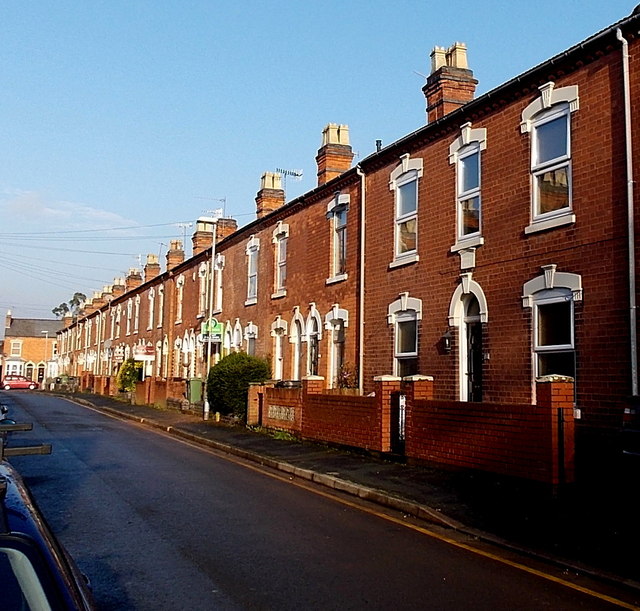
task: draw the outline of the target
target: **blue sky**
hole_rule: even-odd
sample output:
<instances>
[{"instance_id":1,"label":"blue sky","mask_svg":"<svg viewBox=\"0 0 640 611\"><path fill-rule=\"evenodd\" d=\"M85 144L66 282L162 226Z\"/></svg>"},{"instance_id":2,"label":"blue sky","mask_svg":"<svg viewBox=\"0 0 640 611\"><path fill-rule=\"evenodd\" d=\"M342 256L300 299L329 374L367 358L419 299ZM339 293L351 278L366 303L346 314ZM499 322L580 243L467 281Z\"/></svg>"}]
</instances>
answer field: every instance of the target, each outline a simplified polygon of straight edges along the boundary
<instances>
[{"instance_id":1,"label":"blue sky","mask_svg":"<svg viewBox=\"0 0 640 611\"><path fill-rule=\"evenodd\" d=\"M18 317L52 317L51 309L80 291L90 296L150 253L165 255L168 241L193 233L183 226L226 199L226 213L243 225L253 220L261 173L278 168L304 170L302 182L287 181L287 200L316 186L315 159L323 127L330 122L348 124L357 161L373 152L377 138L387 145L425 124L422 74L428 74L431 48L466 42L470 67L479 81L477 94L482 94L630 14L635 2L612 0L437 2L427 0L294 2L155 0L4 0L0 8L0 313L9 308Z\"/></svg>"}]
</instances>

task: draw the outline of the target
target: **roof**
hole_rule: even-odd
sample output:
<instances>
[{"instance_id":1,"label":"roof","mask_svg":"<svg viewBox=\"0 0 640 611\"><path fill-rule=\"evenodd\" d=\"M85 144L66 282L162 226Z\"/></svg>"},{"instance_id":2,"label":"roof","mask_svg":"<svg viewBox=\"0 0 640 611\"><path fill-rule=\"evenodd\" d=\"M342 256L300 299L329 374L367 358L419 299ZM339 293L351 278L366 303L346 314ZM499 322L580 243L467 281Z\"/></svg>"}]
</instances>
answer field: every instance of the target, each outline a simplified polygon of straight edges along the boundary
<instances>
[{"instance_id":1,"label":"roof","mask_svg":"<svg viewBox=\"0 0 640 611\"><path fill-rule=\"evenodd\" d=\"M63 324L61 320L39 319L26 319L12 318L10 327L5 329L5 337L41 337L48 332L50 337L55 337L57 331L63 329Z\"/></svg>"}]
</instances>

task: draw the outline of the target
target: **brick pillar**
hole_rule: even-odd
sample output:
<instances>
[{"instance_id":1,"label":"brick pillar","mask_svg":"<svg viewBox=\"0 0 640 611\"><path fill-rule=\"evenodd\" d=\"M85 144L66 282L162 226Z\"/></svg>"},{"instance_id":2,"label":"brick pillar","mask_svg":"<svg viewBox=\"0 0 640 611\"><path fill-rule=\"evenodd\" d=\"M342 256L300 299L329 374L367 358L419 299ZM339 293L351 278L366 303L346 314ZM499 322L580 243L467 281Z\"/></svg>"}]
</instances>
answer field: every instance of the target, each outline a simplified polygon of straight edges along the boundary
<instances>
[{"instance_id":1,"label":"brick pillar","mask_svg":"<svg viewBox=\"0 0 640 611\"><path fill-rule=\"evenodd\" d=\"M247 425L263 425L262 420L262 415L260 412L260 405L264 403L265 390L267 386L273 387L273 384L250 383L248 391L247 420Z\"/></svg>"},{"instance_id":2,"label":"brick pillar","mask_svg":"<svg viewBox=\"0 0 640 611\"><path fill-rule=\"evenodd\" d=\"M536 387L537 407L549 409L550 427L550 453L551 483L555 486L575 482L575 432L574 409L574 379L567 376L546 376L536 379Z\"/></svg>"},{"instance_id":3,"label":"brick pillar","mask_svg":"<svg viewBox=\"0 0 640 611\"><path fill-rule=\"evenodd\" d=\"M378 450L382 452L391 452L391 402L392 394L400 391L401 385L401 378L396 376L386 375L374 377L375 389L375 394L377 402L377 422L379 423L380 441L379 439L380 446Z\"/></svg>"},{"instance_id":4,"label":"brick pillar","mask_svg":"<svg viewBox=\"0 0 640 611\"><path fill-rule=\"evenodd\" d=\"M324 392L325 388L324 377L320 376L305 376L302 380L303 395L312 394L320 394Z\"/></svg>"},{"instance_id":5,"label":"brick pillar","mask_svg":"<svg viewBox=\"0 0 640 611\"><path fill-rule=\"evenodd\" d=\"M407 407L408 409L414 400L432 400L434 396L434 380L432 376L417 375L402 377L402 391L407 395Z\"/></svg>"},{"instance_id":6,"label":"brick pillar","mask_svg":"<svg viewBox=\"0 0 640 611\"><path fill-rule=\"evenodd\" d=\"M418 432L414 432L414 424L415 402L420 401L432 400L434 397L434 380L432 376L416 375L404 377L402 380L402 391L406 396L405 438L405 451L407 456L411 455L412 449L419 434Z\"/></svg>"}]
</instances>

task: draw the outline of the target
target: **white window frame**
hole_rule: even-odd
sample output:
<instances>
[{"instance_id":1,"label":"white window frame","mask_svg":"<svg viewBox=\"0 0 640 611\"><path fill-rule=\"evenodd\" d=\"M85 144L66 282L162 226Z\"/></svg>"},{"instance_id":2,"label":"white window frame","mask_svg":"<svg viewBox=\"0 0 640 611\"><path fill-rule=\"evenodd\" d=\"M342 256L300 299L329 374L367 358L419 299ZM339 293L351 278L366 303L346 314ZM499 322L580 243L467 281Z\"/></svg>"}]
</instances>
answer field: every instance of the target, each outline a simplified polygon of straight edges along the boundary
<instances>
[{"instance_id":1,"label":"white window frame","mask_svg":"<svg viewBox=\"0 0 640 611\"><path fill-rule=\"evenodd\" d=\"M178 324L182 322L183 310L183 302L185 281L185 277L181 274L176 280L176 315L175 324Z\"/></svg>"},{"instance_id":2,"label":"white window frame","mask_svg":"<svg viewBox=\"0 0 640 611\"><path fill-rule=\"evenodd\" d=\"M326 218L330 221L331 233L330 276L326 281L326 285L346 280L348 277L347 266L348 215L350 203L350 195L337 192L327 206ZM344 224L338 224L343 214L344 216Z\"/></svg>"},{"instance_id":3,"label":"white window frame","mask_svg":"<svg viewBox=\"0 0 640 611\"><path fill-rule=\"evenodd\" d=\"M303 365L305 364L304 345L306 341L306 325L304 319L301 314L298 306L295 306L292 321L290 326L291 330L289 341L293 346L292 363L292 380L300 380L303 373Z\"/></svg>"},{"instance_id":4,"label":"white window frame","mask_svg":"<svg viewBox=\"0 0 640 611\"><path fill-rule=\"evenodd\" d=\"M329 333L329 366L328 387L331 388L339 387L338 378L340 371L340 367L346 365L344 361L346 337L346 330L349 325L349 314L346 309L340 308L338 304L334 304L325 317L325 328ZM340 350L342 353L342 358L340 358ZM342 333L342 341L339 340Z\"/></svg>"},{"instance_id":5,"label":"white window frame","mask_svg":"<svg viewBox=\"0 0 640 611\"><path fill-rule=\"evenodd\" d=\"M393 374L399 376L401 361L412 359L418 360L419 350L419 322L422 318L422 300L410 297L408 292L400 293L398 300L389 305L387 318L388 324L393 325ZM415 351L407 352L402 352L398 350L399 335L399 324L411 321L416 321Z\"/></svg>"},{"instance_id":6,"label":"white window frame","mask_svg":"<svg viewBox=\"0 0 640 611\"><path fill-rule=\"evenodd\" d=\"M284 353L285 339L288 329L288 324L278 315L276 319L271 326L271 332L270 334L273 338L273 379L282 380L284 371Z\"/></svg>"},{"instance_id":7,"label":"white window frame","mask_svg":"<svg viewBox=\"0 0 640 611\"><path fill-rule=\"evenodd\" d=\"M208 271L209 264L206 262L202 262L198 269L198 310L197 317L201 318L206 315L208 296L208 281L209 275Z\"/></svg>"},{"instance_id":8,"label":"white window frame","mask_svg":"<svg viewBox=\"0 0 640 611\"><path fill-rule=\"evenodd\" d=\"M549 82L539 87L541 95L528 105L522 112L521 133L531 133L530 142L530 163L531 219L530 223L525 229L525 234L533 233L575 223L575 215L573 211L573 192L571 162L572 157L571 144L571 114L579 109L578 86L572 86L555 89L554 82ZM568 203L566 207L548 212L539 212L538 177L544 173L553 171L566 168L568 187ZM567 144L565 153L559 157L539 163L536 158L538 127L565 116L567 133Z\"/></svg>"},{"instance_id":9,"label":"white window frame","mask_svg":"<svg viewBox=\"0 0 640 611\"><path fill-rule=\"evenodd\" d=\"M140 302L140 296L139 294L135 296L134 305L134 329L133 331L135 335L139 332Z\"/></svg>"},{"instance_id":10,"label":"white window frame","mask_svg":"<svg viewBox=\"0 0 640 611\"><path fill-rule=\"evenodd\" d=\"M286 287L287 275L287 258L289 231L289 225L279 221L273 233L272 243L274 244L274 291L271 297L274 299L284 297L287 293Z\"/></svg>"},{"instance_id":11,"label":"white window frame","mask_svg":"<svg viewBox=\"0 0 640 611\"><path fill-rule=\"evenodd\" d=\"M155 309L155 288L151 287L148 293L148 319L147 330L151 330L153 328Z\"/></svg>"},{"instance_id":12,"label":"white window frame","mask_svg":"<svg viewBox=\"0 0 640 611\"><path fill-rule=\"evenodd\" d=\"M158 286L158 296L159 302L158 307L157 328L162 328L163 324L164 313L165 293L164 285Z\"/></svg>"},{"instance_id":13,"label":"white window frame","mask_svg":"<svg viewBox=\"0 0 640 611\"><path fill-rule=\"evenodd\" d=\"M533 320L531 345L532 353L532 371L534 380L539 376L539 356L543 354L569 352L575 353L575 303L581 301L583 296L581 275L556 271L557 267L554 263L542 267L544 273L526 283L523 287L523 307L532 309ZM567 301L571 301L570 322L570 342L566 344L540 346L538 342L539 318L539 307L541 306Z\"/></svg>"},{"instance_id":14,"label":"white window frame","mask_svg":"<svg viewBox=\"0 0 640 611\"><path fill-rule=\"evenodd\" d=\"M456 177L456 241L450 251L455 252L463 249L480 246L485 242L482 236L482 151L486 150L487 130L483 128L472 128L472 124L468 122L461 126L460 136L453 141L449 148L449 163L455 165ZM478 231L466 234L463 233L463 216L462 206L464 202L473 198L478 197L479 221ZM464 191L462 187L463 176L462 165L465 159L474 154L478 154L478 186L474 188Z\"/></svg>"},{"instance_id":15,"label":"white window frame","mask_svg":"<svg viewBox=\"0 0 640 611\"><path fill-rule=\"evenodd\" d=\"M223 297L223 273L225 266L225 256L220 253L216 253L214 264L215 277L214 280L213 312L217 314L222 311Z\"/></svg>"},{"instance_id":16,"label":"white window frame","mask_svg":"<svg viewBox=\"0 0 640 611\"><path fill-rule=\"evenodd\" d=\"M10 356L15 357L21 357L22 353L22 341L20 340L12 340L11 343L11 349Z\"/></svg>"},{"instance_id":17,"label":"white window frame","mask_svg":"<svg viewBox=\"0 0 640 611\"><path fill-rule=\"evenodd\" d=\"M423 160L419 158L411 159L409 154L402 154L400 163L393 171L390 177L389 188L394 194L394 246L393 259L389 266L391 268L417 262L419 258L418 251L418 214L420 205L419 190L419 180L423 175ZM416 248L400 252L400 238L401 226L413 220L415 222ZM400 213L401 189L415 182L415 209L407 213Z\"/></svg>"},{"instance_id":18,"label":"white window frame","mask_svg":"<svg viewBox=\"0 0 640 611\"><path fill-rule=\"evenodd\" d=\"M126 307L126 334L127 336L131 334L131 326L133 311L133 303L131 298L127 300Z\"/></svg>"},{"instance_id":19,"label":"white window frame","mask_svg":"<svg viewBox=\"0 0 640 611\"><path fill-rule=\"evenodd\" d=\"M255 236L251 236L248 242L245 250L247 258L247 298L245 302L245 306L253 305L257 303L258 289L258 265L259 263L258 256L260 248L260 244L259 239Z\"/></svg>"},{"instance_id":20,"label":"white window frame","mask_svg":"<svg viewBox=\"0 0 640 611\"><path fill-rule=\"evenodd\" d=\"M256 356L256 344L258 337L258 328L253 322L249 322L244 330L244 339L246 343L246 353L251 356Z\"/></svg>"}]
</instances>

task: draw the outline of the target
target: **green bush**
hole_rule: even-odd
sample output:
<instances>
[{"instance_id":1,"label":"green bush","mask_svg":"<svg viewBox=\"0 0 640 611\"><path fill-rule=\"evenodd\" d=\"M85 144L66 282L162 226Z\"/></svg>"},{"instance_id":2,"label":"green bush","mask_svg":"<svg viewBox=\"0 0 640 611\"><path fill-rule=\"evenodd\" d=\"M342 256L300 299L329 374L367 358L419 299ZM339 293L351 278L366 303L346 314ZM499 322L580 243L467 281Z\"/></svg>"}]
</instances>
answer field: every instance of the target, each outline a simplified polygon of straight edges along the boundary
<instances>
[{"instance_id":1,"label":"green bush","mask_svg":"<svg viewBox=\"0 0 640 611\"><path fill-rule=\"evenodd\" d=\"M116 377L116 382L118 390L123 391L134 391L136 387L136 383L140 378L140 374L142 366L142 362L136 362L134 359L130 358L123 362Z\"/></svg>"},{"instance_id":2,"label":"green bush","mask_svg":"<svg viewBox=\"0 0 640 611\"><path fill-rule=\"evenodd\" d=\"M248 390L250 383L261 383L270 378L270 366L267 360L247 355L246 353L239 352L230 354L222 359L210 370L207 382L207 394L211 410L226 415L232 415L246 419Z\"/></svg>"}]
</instances>

